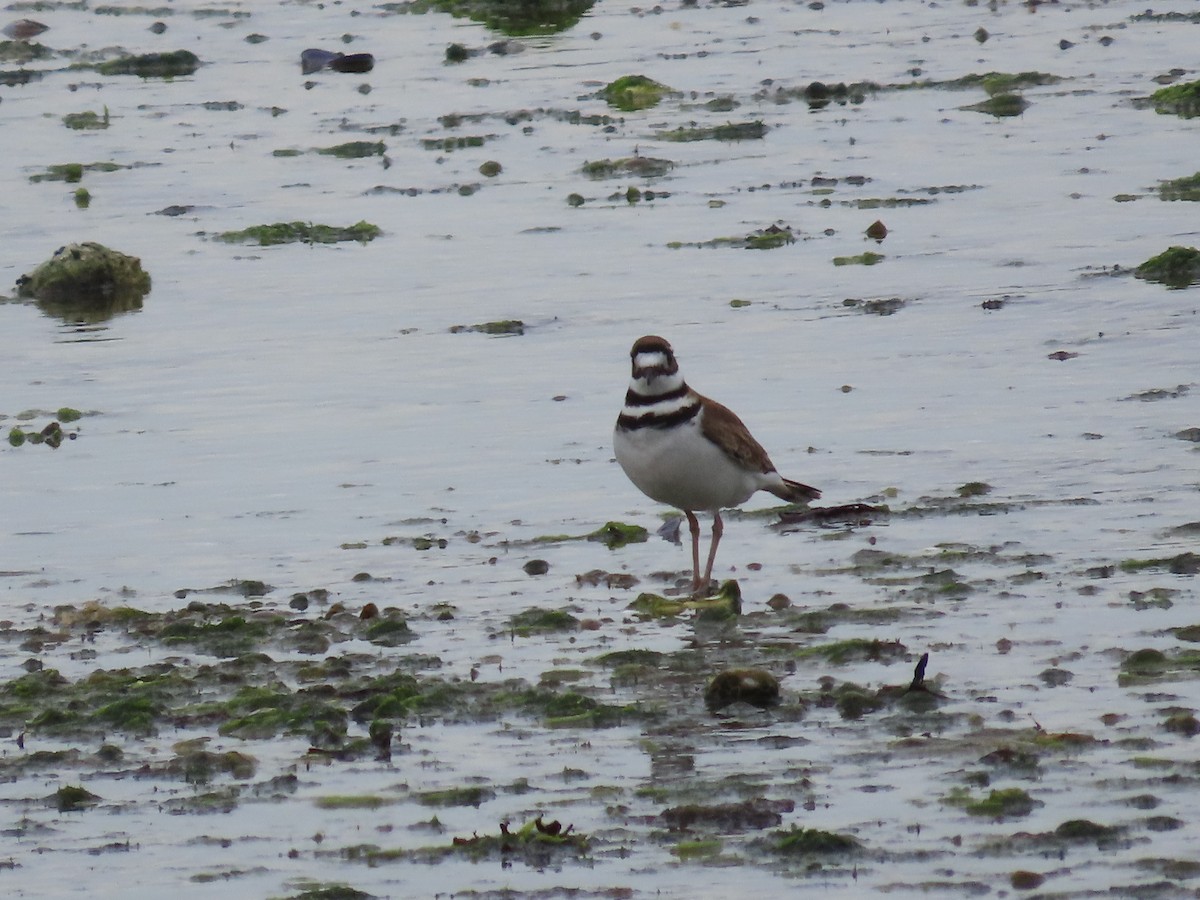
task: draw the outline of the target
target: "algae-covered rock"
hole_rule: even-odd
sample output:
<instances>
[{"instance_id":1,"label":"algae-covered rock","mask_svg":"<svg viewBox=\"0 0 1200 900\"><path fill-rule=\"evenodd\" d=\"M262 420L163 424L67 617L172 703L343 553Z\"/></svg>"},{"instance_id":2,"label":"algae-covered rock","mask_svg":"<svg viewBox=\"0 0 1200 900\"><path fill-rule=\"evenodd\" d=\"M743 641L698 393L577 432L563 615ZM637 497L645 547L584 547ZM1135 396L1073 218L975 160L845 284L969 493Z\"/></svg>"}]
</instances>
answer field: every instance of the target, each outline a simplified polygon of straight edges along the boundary
<instances>
[{"instance_id":1,"label":"algae-covered rock","mask_svg":"<svg viewBox=\"0 0 1200 900\"><path fill-rule=\"evenodd\" d=\"M1200 116L1200 80L1168 86L1155 91L1150 97L1150 102L1158 114L1173 114L1185 118Z\"/></svg>"},{"instance_id":2,"label":"algae-covered rock","mask_svg":"<svg viewBox=\"0 0 1200 900\"><path fill-rule=\"evenodd\" d=\"M1162 253L1147 260L1135 269L1135 277L1148 281L1165 284L1170 288L1178 289L1187 287L1200 281L1200 250L1193 247L1172 246Z\"/></svg>"},{"instance_id":3,"label":"algae-covered rock","mask_svg":"<svg viewBox=\"0 0 1200 900\"><path fill-rule=\"evenodd\" d=\"M199 66L199 58L187 49L167 52L124 56L98 64L95 70L102 75L134 75L144 78L170 78L193 74Z\"/></svg>"},{"instance_id":4,"label":"algae-covered rock","mask_svg":"<svg viewBox=\"0 0 1200 900\"><path fill-rule=\"evenodd\" d=\"M643 75L629 75L617 79L610 83L600 92L609 105L623 111L629 112L652 108L658 105L665 94L671 90L669 87Z\"/></svg>"},{"instance_id":5,"label":"algae-covered rock","mask_svg":"<svg viewBox=\"0 0 1200 900\"><path fill-rule=\"evenodd\" d=\"M432 5L458 17L467 17L503 34L517 36L559 33L575 25L591 8L596 0L431 0Z\"/></svg>"},{"instance_id":6,"label":"algae-covered rock","mask_svg":"<svg viewBox=\"0 0 1200 900\"><path fill-rule=\"evenodd\" d=\"M48 260L17 280L18 295L35 299L48 312L66 317L83 317L92 322L107 318L117 313L141 307L142 299L150 290L151 278L143 269L139 258L120 253L94 242L63 246Z\"/></svg>"}]
</instances>

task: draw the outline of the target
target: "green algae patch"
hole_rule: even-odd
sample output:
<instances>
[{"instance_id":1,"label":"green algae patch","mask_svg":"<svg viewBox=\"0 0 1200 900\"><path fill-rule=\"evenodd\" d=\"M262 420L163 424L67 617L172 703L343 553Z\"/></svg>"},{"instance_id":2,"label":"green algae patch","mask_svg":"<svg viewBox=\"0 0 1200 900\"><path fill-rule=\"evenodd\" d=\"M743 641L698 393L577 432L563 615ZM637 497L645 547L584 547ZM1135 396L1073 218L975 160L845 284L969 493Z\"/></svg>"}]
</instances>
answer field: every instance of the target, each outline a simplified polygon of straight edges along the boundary
<instances>
[{"instance_id":1,"label":"green algae patch","mask_svg":"<svg viewBox=\"0 0 1200 900\"><path fill-rule=\"evenodd\" d=\"M1200 116L1200 80L1168 86L1155 91L1149 98L1149 102L1157 113L1177 115L1183 118L1189 118Z\"/></svg>"},{"instance_id":2,"label":"green algae patch","mask_svg":"<svg viewBox=\"0 0 1200 900\"><path fill-rule=\"evenodd\" d=\"M876 253L869 251L863 253L851 256L841 256L832 258L833 264L838 267L850 265L854 265L873 266L885 259L885 255Z\"/></svg>"},{"instance_id":3,"label":"green algae patch","mask_svg":"<svg viewBox=\"0 0 1200 900\"><path fill-rule=\"evenodd\" d=\"M1099 844L1110 841L1121 833L1121 829L1114 826L1105 826L1086 819L1075 819L1065 821L1058 826L1053 833L1055 837L1063 840L1075 842L1095 842Z\"/></svg>"},{"instance_id":4,"label":"green algae patch","mask_svg":"<svg viewBox=\"0 0 1200 900\"><path fill-rule=\"evenodd\" d=\"M1162 558L1136 559L1124 560L1120 565L1121 570L1127 572L1139 572L1151 569L1162 569L1172 574L1189 575L1200 573L1200 554L1192 552L1184 552L1175 556Z\"/></svg>"},{"instance_id":5,"label":"green algae patch","mask_svg":"<svg viewBox=\"0 0 1200 900\"><path fill-rule=\"evenodd\" d=\"M1146 648L1130 653L1121 663L1118 678L1118 684L1124 687L1200 677L1200 651L1192 650L1183 650L1170 654L1151 648Z\"/></svg>"},{"instance_id":6,"label":"green algae patch","mask_svg":"<svg viewBox=\"0 0 1200 900\"><path fill-rule=\"evenodd\" d=\"M151 278L143 269L139 258L118 252L96 242L85 242L61 247L51 258L17 280L18 296L34 298L55 314L71 315L77 310L103 316L133 308L139 308L143 297L150 291Z\"/></svg>"},{"instance_id":7,"label":"green algae patch","mask_svg":"<svg viewBox=\"0 0 1200 900\"><path fill-rule=\"evenodd\" d=\"M8 432L7 438L9 445L15 448L27 445L44 445L51 449L58 449L64 441L76 440L79 435L79 429L69 431L64 429L63 425L75 421L83 415L76 410L62 407L49 423L42 426L34 425L14 425ZM52 414L31 410L21 414L20 418L27 422L38 416Z\"/></svg>"},{"instance_id":8,"label":"green algae patch","mask_svg":"<svg viewBox=\"0 0 1200 900\"><path fill-rule=\"evenodd\" d=\"M1058 84L1062 82L1062 77L1034 71L1013 73L990 72L977 76L977 82L990 96L1012 93L1026 88ZM969 76L963 80L965 84L974 83L976 76Z\"/></svg>"},{"instance_id":9,"label":"green algae patch","mask_svg":"<svg viewBox=\"0 0 1200 900\"><path fill-rule=\"evenodd\" d=\"M100 130L107 129L110 124L110 114L106 105L102 114L91 111L76 113L71 113L64 115L62 120L65 127L74 130Z\"/></svg>"},{"instance_id":10,"label":"green algae patch","mask_svg":"<svg viewBox=\"0 0 1200 900\"><path fill-rule=\"evenodd\" d=\"M902 657L907 653L907 649L900 641L860 638L854 638L797 649L794 655L798 659L821 658L834 665L843 665L851 662L868 661L882 661Z\"/></svg>"},{"instance_id":11,"label":"green algae patch","mask_svg":"<svg viewBox=\"0 0 1200 900\"><path fill-rule=\"evenodd\" d=\"M375 645L387 647L395 647L410 642L417 636L410 628L405 618L397 611L388 609L382 617L369 620L363 635L365 639Z\"/></svg>"},{"instance_id":12,"label":"green algae patch","mask_svg":"<svg viewBox=\"0 0 1200 900\"><path fill-rule=\"evenodd\" d=\"M987 797L976 800L969 799L961 805L969 815L993 818L1018 818L1028 815L1038 806L1044 805L1039 801L1035 801L1025 790L1018 788L1009 788L998 790L992 790Z\"/></svg>"},{"instance_id":13,"label":"green algae patch","mask_svg":"<svg viewBox=\"0 0 1200 900\"><path fill-rule=\"evenodd\" d=\"M760 795L740 802L717 804L687 804L666 809L659 814L659 820L672 832L689 832L697 830L725 833L764 829L778 826L782 821L782 813L794 811L795 803L791 800L771 800Z\"/></svg>"},{"instance_id":14,"label":"green algae patch","mask_svg":"<svg viewBox=\"0 0 1200 900\"><path fill-rule=\"evenodd\" d=\"M658 651L640 648L632 648L624 650L612 651L595 658L592 662L598 665L609 668L617 668L629 665L635 665L647 667L660 667L668 658L667 654Z\"/></svg>"},{"instance_id":15,"label":"green algae patch","mask_svg":"<svg viewBox=\"0 0 1200 900\"><path fill-rule=\"evenodd\" d=\"M514 832L508 822L500 822L498 834L474 834L470 837L453 837L450 849L453 854L464 856L474 861L495 857L503 860L506 866L513 858L522 859L528 864L541 870L563 857L585 857L591 842L586 835L574 832L574 825L563 826L557 819L547 822L540 816ZM446 854L435 854L434 859L444 858Z\"/></svg>"},{"instance_id":16,"label":"green algae patch","mask_svg":"<svg viewBox=\"0 0 1200 900\"><path fill-rule=\"evenodd\" d=\"M318 148L315 152L321 155L332 156L341 159L357 159L378 156L382 157L386 151L386 144L382 141L352 141L324 148Z\"/></svg>"},{"instance_id":17,"label":"green algae patch","mask_svg":"<svg viewBox=\"0 0 1200 900\"><path fill-rule=\"evenodd\" d=\"M585 162L581 169L582 174L589 178L597 180L618 177L635 177L650 178L661 177L669 173L675 164L669 160L641 155L615 159L604 159Z\"/></svg>"},{"instance_id":18,"label":"green algae patch","mask_svg":"<svg viewBox=\"0 0 1200 900\"><path fill-rule=\"evenodd\" d=\"M601 94L609 105L622 111L631 112L652 108L658 105L671 88L643 75L629 75L616 79L603 88Z\"/></svg>"},{"instance_id":19,"label":"green algae patch","mask_svg":"<svg viewBox=\"0 0 1200 900\"><path fill-rule=\"evenodd\" d=\"M1161 283L1172 289L1182 289L1200 281L1200 251L1193 247L1173 246L1162 253L1145 261L1134 270L1135 277L1148 281Z\"/></svg>"},{"instance_id":20,"label":"green algae patch","mask_svg":"<svg viewBox=\"0 0 1200 900\"><path fill-rule=\"evenodd\" d=\"M48 803L53 806L60 812L73 812L87 810L97 805L101 801L100 797L80 786L64 785L48 798Z\"/></svg>"},{"instance_id":21,"label":"green algae patch","mask_svg":"<svg viewBox=\"0 0 1200 900\"><path fill-rule=\"evenodd\" d=\"M711 140L730 142L764 139L768 129L765 123L760 120L731 123L714 126L680 126L670 131L660 131L655 134L656 139L679 143L684 143Z\"/></svg>"},{"instance_id":22,"label":"green algae patch","mask_svg":"<svg viewBox=\"0 0 1200 900\"><path fill-rule=\"evenodd\" d=\"M129 167L111 162L97 162L87 164L77 163L55 164L49 165L44 172L29 176L32 183L39 183L45 181L60 181L68 183L79 183L86 172L110 172Z\"/></svg>"},{"instance_id":23,"label":"green algae patch","mask_svg":"<svg viewBox=\"0 0 1200 900\"><path fill-rule=\"evenodd\" d=\"M984 113L999 118L1020 116L1031 104L1020 95L1011 93L999 93L980 102L961 107L962 110Z\"/></svg>"},{"instance_id":24,"label":"green algae patch","mask_svg":"<svg viewBox=\"0 0 1200 900\"><path fill-rule=\"evenodd\" d=\"M222 658L232 658L254 650L276 630L283 625L283 617L271 615L259 618L233 613L228 607L200 605L200 609L191 609L172 616L158 630L155 637L166 646L187 645L199 651ZM215 614L218 618L209 618Z\"/></svg>"},{"instance_id":25,"label":"green algae patch","mask_svg":"<svg viewBox=\"0 0 1200 900\"><path fill-rule=\"evenodd\" d=\"M291 243L324 244L354 241L365 244L380 236L382 232L378 226L362 221L350 226L338 227L297 221L254 226L238 231L226 231L217 235L215 239L227 243L253 243L263 247Z\"/></svg>"},{"instance_id":26,"label":"green algae patch","mask_svg":"<svg viewBox=\"0 0 1200 900\"><path fill-rule=\"evenodd\" d=\"M52 55L53 51L38 42L22 40L0 40L0 62L7 63L15 63L23 65L32 61L46 59Z\"/></svg>"},{"instance_id":27,"label":"green algae patch","mask_svg":"<svg viewBox=\"0 0 1200 900\"><path fill-rule=\"evenodd\" d=\"M376 900L376 895L357 889L347 885L334 883L328 884L306 883L300 892L289 896L284 900Z\"/></svg>"},{"instance_id":28,"label":"green algae patch","mask_svg":"<svg viewBox=\"0 0 1200 900\"><path fill-rule=\"evenodd\" d=\"M476 135L452 136L441 138L425 138L421 140L422 148L429 151L435 151L448 153L456 150L482 147L488 140L492 140L497 136L490 135Z\"/></svg>"},{"instance_id":29,"label":"green algae patch","mask_svg":"<svg viewBox=\"0 0 1200 900\"><path fill-rule=\"evenodd\" d=\"M466 325L456 325L449 328L450 333L479 333L491 336L523 336L525 332L525 323L521 320L509 319Z\"/></svg>"},{"instance_id":30,"label":"green algae patch","mask_svg":"<svg viewBox=\"0 0 1200 900\"><path fill-rule=\"evenodd\" d=\"M1193 175L1160 182L1158 189L1160 199L1166 201L1200 201L1200 171Z\"/></svg>"},{"instance_id":31,"label":"green algae patch","mask_svg":"<svg viewBox=\"0 0 1200 900\"><path fill-rule=\"evenodd\" d=\"M670 598L647 592L642 593L627 607L642 619L674 618L690 611L695 612L698 620L714 622L736 618L742 611L740 585L734 580L728 580L721 585L717 595L703 598Z\"/></svg>"},{"instance_id":32,"label":"green algae patch","mask_svg":"<svg viewBox=\"0 0 1200 900\"><path fill-rule=\"evenodd\" d=\"M795 238L790 227L773 224L765 228L749 233L744 239L745 248L755 250L767 250L779 248L795 242Z\"/></svg>"},{"instance_id":33,"label":"green algae patch","mask_svg":"<svg viewBox=\"0 0 1200 900\"><path fill-rule=\"evenodd\" d=\"M700 242L690 242L672 241L667 244L668 249L680 249L684 247L713 248L724 247L738 249L769 250L785 246L795 242L795 236L792 227L781 223L774 223L763 228L741 235L715 238Z\"/></svg>"},{"instance_id":34,"label":"green algae patch","mask_svg":"<svg viewBox=\"0 0 1200 900\"><path fill-rule=\"evenodd\" d=\"M348 716L343 708L327 701L322 696L312 696L302 691L293 693L282 687L267 687L245 686L223 705L224 712L231 717L218 727L218 734L245 740L274 738L278 733L305 735L316 746L336 746L346 737Z\"/></svg>"},{"instance_id":35,"label":"green algae patch","mask_svg":"<svg viewBox=\"0 0 1200 900\"><path fill-rule=\"evenodd\" d=\"M192 52L185 50L124 56L98 64L95 68L98 74L109 76L120 75L133 75L144 78L160 78L169 79L193 74L200 65L198 57Z\"/></svg>"},{"instance_id":36,"label":"green algae patch","mask_svg":"<svg viewBox=\"0 0 1200 900\"><path fill-rule=\"evenodd\" d=\"M723 842L719 839L714 838L708 839L682 841L670 847L670 852L681 861L712 860L719 856L723 847Z\"/></svg>"},{"instance_id":37,"label":"green algae patch","mask_svg":"<svg viewBox=\"0 0 1200 900\"><path fill-rule=\"evenodd\" d=\"M564 610L531 608L510 617L509 626L514 634L525 637L537 634L559 631L573 631L579 627L579 619Z\"/></svg>"},{"instance_id":38,"label":"green algae patch","mask_svg":"<svg viewBox=\"0 0 1200 900\"><path fill-rule=\"evenodd\" d=\"M490 788L479 786L467 786L416 793L415 798L422 806L437 807L480 807L483 803L495 798L496 792Z\"/></svg>"},{"instance_id":39,"label":"green algae patch","mask_svg":"<svg viewBox=\"0 0 1200 900\"><path fill-rule=\"evenodd\" d=\"M763 709L777 705L780 700L780 682L773 674L761 669L732 669L717 674L710 681L705 690L704 698L706 706L712 713L734 703L741 702Z\"/></svg>"},{"instance_id":40,"label":"green algae patch","mask_svg":"<svg viewBox=\"0 0 1200 900\"><path fill-rule=\"evenodd\" d=\"M624 724L629 718L636 718L638 714L635 709L605 704L573 691L568 691L561 694L531 695L531 699L540 708L545 726L552 728L570 728L574 727L605 728Z\"/></svg>"},{"instance_id":41,"label":"green algae patch","mask_svg":"<svg viewBox=\"0 0 1200 900\"><path fill-rule=\"evenodd\" d=\"M599 529L587 535L587 540L603 543L610 549L618 549L632 543L645 543L648 539L648 532L644 527L613 521L609 521Z\"/></svg>"},{"instance_id":42,"label":"green algae patch","mask_svg":"<svg viewBox=\"0 0 1200 900\"><path fill-rule=\"evenodd\" d=\"M862 849L862 844L853 836L811 828L802 828L794 825L788 830L774 832L764 840L755 842L756 846L774 855L787 858L808 857L845 856L854 854Z\"/></svg>"},{"instance_id":43,"label":"green algae patch","mask_svg":"<svg viewBox=\"0 0 1200 900\"><path fill-rule=\"evenodd\" d=\"M219 775L228 775L239 780L247 780L253 777L257 769L257 761L248 754L237 751L215 752L205 750L201 747L193 746L193 742L184 742L184 746L176 746L177 756L167 764L167 772L181 778L187 783L195 785L208 785Z\"/></svg>"},{"instance_id":44,"label":"green algae patch","mask_svg":"<svg viewBox=\"0 0 1200 900\"><path fill-rule=\"evenodd\" d=\"M391 798L373 794L371 795L327 795L314 798L313 803L318 809L327 810L375 810L402 802L402 798Z\"/></svg>"}]
</instances>

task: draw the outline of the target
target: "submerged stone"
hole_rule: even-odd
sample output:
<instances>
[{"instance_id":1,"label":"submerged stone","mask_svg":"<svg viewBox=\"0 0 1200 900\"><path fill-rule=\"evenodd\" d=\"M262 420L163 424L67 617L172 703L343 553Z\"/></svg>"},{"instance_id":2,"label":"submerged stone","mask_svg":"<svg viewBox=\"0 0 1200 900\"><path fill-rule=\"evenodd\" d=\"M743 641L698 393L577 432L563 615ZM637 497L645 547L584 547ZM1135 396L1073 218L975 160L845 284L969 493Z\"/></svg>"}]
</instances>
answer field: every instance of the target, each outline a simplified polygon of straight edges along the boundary
<instances>
[{"instance_id":1,"label":"submerged stone","mask_svg":"<svg viewBox=\"0 0 1200 900\"><path fill-rule=\"evenodd\" d=\"M778 680L773 674L761 669L732 669L718 674L710 682L705 691L705 704L711 713L737 702L743 702L761 709L765 709L778 704L780 699L780 685Z\"/></svg>"}]
</instances>

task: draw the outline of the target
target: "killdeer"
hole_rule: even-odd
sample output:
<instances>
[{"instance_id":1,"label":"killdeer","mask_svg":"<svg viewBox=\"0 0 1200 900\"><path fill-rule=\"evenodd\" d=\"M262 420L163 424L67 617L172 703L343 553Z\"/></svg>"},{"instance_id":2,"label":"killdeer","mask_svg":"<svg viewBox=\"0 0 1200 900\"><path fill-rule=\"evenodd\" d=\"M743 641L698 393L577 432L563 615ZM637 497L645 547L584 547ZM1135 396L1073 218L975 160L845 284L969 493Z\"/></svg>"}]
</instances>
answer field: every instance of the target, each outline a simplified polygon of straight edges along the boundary
<instances>
[{"instance_id":1,"label":"killdeer","mask_svg":"<svg viewBox=\"0 0 1200 900\"><path fill-rule=\"evenodd\" d=\"M631 348L632 376L614 432L614 448L617 461L634 485L650 498L684 511L692 536L693 594L707 589L723 527L720 510L740 505L758 490L765 490L789 502L804 502L821 497L818 489L781 477L766 452L736 415L723 405L692 390L681 376L671 345L662 337L650 335L638 339ZM710 511L713 515L712 540L703 577L699 565L700 526L695 511Z\"/></svg>"}]
</instances>

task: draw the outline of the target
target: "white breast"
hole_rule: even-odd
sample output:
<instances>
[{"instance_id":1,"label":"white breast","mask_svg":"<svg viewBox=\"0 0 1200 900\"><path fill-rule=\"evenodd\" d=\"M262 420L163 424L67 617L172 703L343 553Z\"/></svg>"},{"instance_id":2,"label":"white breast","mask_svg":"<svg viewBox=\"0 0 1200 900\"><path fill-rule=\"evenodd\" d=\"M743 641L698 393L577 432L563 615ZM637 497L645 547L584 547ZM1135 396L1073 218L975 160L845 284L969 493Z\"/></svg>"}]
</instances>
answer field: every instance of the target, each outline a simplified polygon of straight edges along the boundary
<instances>
[{"instance_id":1,"label":"white breast","mask_svg":"<svg viewBox=\"0 0 1200 900\"><path fill-rule=\"evenodd\" d=\"M700 432L701 414L681 425L665 428L643 428L627 431L618 427L614 434L614 447L616 458L630 480L645 494L656 501L684 510L710 511L740 505L763 485L764 475L743 469Z\"/></svg>"}]
</instances>

